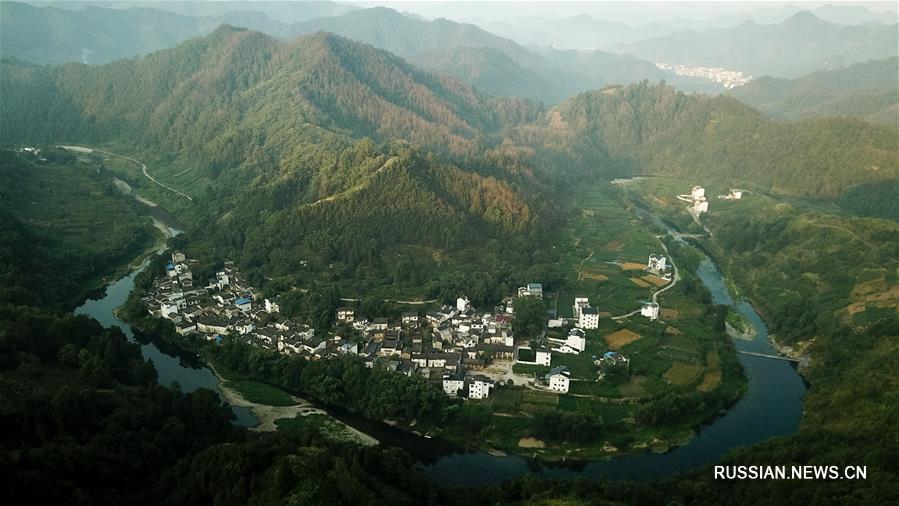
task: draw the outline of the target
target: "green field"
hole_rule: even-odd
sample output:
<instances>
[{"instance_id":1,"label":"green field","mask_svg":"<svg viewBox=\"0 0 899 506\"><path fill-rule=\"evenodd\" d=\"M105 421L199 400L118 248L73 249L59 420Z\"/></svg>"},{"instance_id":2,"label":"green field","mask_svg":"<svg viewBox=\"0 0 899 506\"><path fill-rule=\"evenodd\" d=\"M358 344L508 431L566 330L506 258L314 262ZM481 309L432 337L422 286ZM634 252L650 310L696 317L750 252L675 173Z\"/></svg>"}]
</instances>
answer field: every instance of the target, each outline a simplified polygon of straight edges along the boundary
<instances>
[{"instance_id":1,"label":"green field","mask_svg":"<svg viewBox=\"0 0 899 506\"><path fill-rule=\"evenodd\" d=\"M224 386L235 391L248 401L253 403L272 406L286 406L295 405L296 403L289 394L278 388L268 384L250 380L239 380L233 381L229 380L224 383Z\"/></svg>"},{"instance_id":2,"label":"green field","mask_svg":"<svg viewBox=\"0 0 899 506\"><path fill-rule=\"evenodd\" d=\"M585 296L600 307L600 311L616 315L631 311L650 295L650 289L637 286L631 279L646 274L639 271L626 273L616 264L625 263L636 263L645 264L650 254L662 252L662 247L652 231L621 205L615 194L615 188L598 185L583 191L574 197L563 237L557 246L561 251L560 268L565 277L565 287L558 295L558 307L560 316L571 316L574 297Z\"/></svg>"}]
</instances>

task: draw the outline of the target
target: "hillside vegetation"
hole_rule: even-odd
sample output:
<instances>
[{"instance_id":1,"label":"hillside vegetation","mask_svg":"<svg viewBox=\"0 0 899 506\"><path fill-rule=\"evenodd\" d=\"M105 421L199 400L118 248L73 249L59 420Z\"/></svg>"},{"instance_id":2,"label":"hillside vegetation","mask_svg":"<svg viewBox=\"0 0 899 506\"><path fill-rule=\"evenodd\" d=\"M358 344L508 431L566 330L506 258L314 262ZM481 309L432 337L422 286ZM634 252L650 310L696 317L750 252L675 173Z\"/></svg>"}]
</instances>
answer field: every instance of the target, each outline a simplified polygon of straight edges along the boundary
<instances>
[{"instance_id":1,"label":"hillside vegetation","mask_svg":"<svg viewBox=\"0 0 899 506\"><path fill-rule=\"evenodd\" d=\"M818 118L829 116L848 116L860 118L873 122L899 127L899 58L892 58L856 64L843 69L816 72L798 79L790 80L774 78L765 76L754 80L749 84L731 91L731 95L773 118L786 119Z\"/></svg>"},{"instance_id":2,"label":"hillside vegetation","mask_svg":"<svg viewBox=\"0 0 899 506\"><path fill-rule=\"evenodd\" d=\"M585 171L610 175L647 174L689 176L699 178L722 178L766 191L786 194L833 197L850 185L898 178L896 129L852 119L823 119L789 123L775 122L731 98L683 94L668 86L643 84L626 87L613 87L581 94L548 111L540 120L516 129L519 144L539 144L545 148L544 163L567 167L584 167Z\"/></svg>"}]
</instances>

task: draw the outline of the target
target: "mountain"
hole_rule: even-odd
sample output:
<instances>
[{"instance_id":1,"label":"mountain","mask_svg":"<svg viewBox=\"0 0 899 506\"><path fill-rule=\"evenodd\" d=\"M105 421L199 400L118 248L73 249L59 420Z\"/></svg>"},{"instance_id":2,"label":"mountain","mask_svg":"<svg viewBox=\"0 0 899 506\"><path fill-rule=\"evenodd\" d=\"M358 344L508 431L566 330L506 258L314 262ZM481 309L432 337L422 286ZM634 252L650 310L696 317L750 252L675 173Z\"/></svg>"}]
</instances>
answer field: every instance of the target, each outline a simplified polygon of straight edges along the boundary
<instances>
[{"instance_id":1,"label":"mountain","mask_svg":"<svg viewBox=\"0 0 899 506\"><path fill-rule=\"evenodd\" d=\"M318 17L337 16L358 8L345 2L336 2L320 0L306 0L295 2L256 0L199 0L190 1L168 0L164 1L154 0L127 0L95 1L67 0L63 2L51 1L32 1L28 3L37 6L49 6L67 10L82 10L90 8L98 8L124 10L135 8L161 10L189 17L222 17L237 13L257 13L286 24L304 21Z\"/></svg>"},{"instance_id":2,"label":"mountain","mask_svg":"<svg viewBox=\"0 0 899 506\"><path fill-rule=\"evenodd\" d=\"M521 96L553 104L576 93L608 84L625 84L645 79L662 80L667 75L650 63L632 56L596 51L559 51L549 48L527 49L508 39L497 36L473 25L441 19L426 21L385 8L373 8L353 12L335 18L321 18L293 25L281 33L285 36L320 31L328 31L390 51L432 71L450 74L488 93L503 96Z\"/></svg>"},{"instance_id":3,"label":"mountain","mask_svg":"<svg viewBox=\"0 0 899 506\"><path fill-rule=\"evenodd\" d=\"M649 39L625 46L626 50L651 61L685 65L723 67L756 76L763 75L786 78L796 78L818 70L839 68L855 63L894 56L897 50L897 25L857 26L845 26L826 22L807 12L800 12L780 24L762 25L749 21L732 28L703 31L679 31L663 37Z\"/></svg>"},{"instance_id":4,"label":"mountain","mask_svg":"<svg viewBox=\"0 0 899 506\"><path fill-rule=\"evenodd\" d=\"M518 249L529 251L528 235L539 225L537 212L544 206L525 175L510 172L487 160L461 166L453 161L476 156L492 135L536 118L540 109L525 100L487 97L460 82L421 71L392 54L329 33L316 33L286 43L252 31L223 27L208 35L144 57L98 66L37 67L15 62L3 62L0 105L4 142L68 142L91 145L125 144L131 153L144 152L159 164L177 164L200 173L208 190L194 207L200 244L208 242L253 266L254 272L295 273L296 263L283 260L304 257L323 269L339 261L352 277L361 262L380 276L392 270L374 265L382 255L400 245L439 248L445 256L494 238L517 239ZM402 251L390 259L407 257Z\"/></svg>"},{"instance_id":5,"label":"mountain","mask_svg":"<svg viewBox=\"0 0 899 506\"><path fill-rule=\"evenodd\" d=\"M187 148L198 158L217 159L222 153L214 144L229 144L234 136L257 136L302 128L307 123L330 129L352 131L354 135L413 142L461 152L472 147L480 129L490 130L522 113L526 119L533 107L519 100L489 98L456 81L420 71L394 55L323 32L285 43L256 32L224 26L205 38L193 39L170 50L164 50L139 59L126 60L99 67L69 65L50 69L11 64L4 66L3 78L8 90L20 90L28 96L14 97L14 91L4 94L3 106L8 118L22 113L23 119L55 110L72 112L82 119L67 125L50 125L29 121L5 132L8 140L98 138L129 133L134 141L182 152ZM34 129L49 129L42 136Z\"/></svg>"},{"instance_id":6,"label":"mountain","mask_svg":"<svg viewBox=\"0 0 899 506\"><path fill-rule=\"evenodd\" d=\"M204 20L153 9L136 9L120 10L91 7L80 11L65 10L52 7L37 8L27 4L3 1L0 5L0 53L4 57L12 57L40 64L78 61L84 63L103 63L144 54L160 49L167 48L195 36L211 32L219 24L214 20Z\"/></svg>"},{"instance_id":7,"label":"mountain","mask_svg":"<svg viewBox=\"0 0 899 506\"><path fill-rule=\"evenodd\" d=\"M767 192L818 197L836 197L846 187L867 182L899 179L899 168L896 164L898 135L895 128L875 125L857 119L831 118L790 123L770 121L758 112L730 97L683 94L668 86L643 83L626 87L612 87L580 94L547 111L539 121L516 128L518 145L541 146L543 151L532 162L547 165L546 171L565 166L572 171L580 169L585 177L644 174L682 176L699 179L725 180Z\"/></svg>"},{"instance_id":8,"label":"mountain","mask_svg":"<svg viewBox=\"0 0 899 506\"><path fill-rule=\"evenodd\" d=\"M158 9L139 8L115 9L92 6L79 10L50 7L38 8L21 3L3 2L0 35L3 56L41 64L77 61L90 64L105 63L172 47L185 40L210 33L222 24L244 27L284 39L322 31L334 33L390 51L426 69L451 75L491 95L524 97L548 103L556 103L578 92L610 83L634 82L645 78L660 79L660 72L647 62L600 52L588 61L548 49L539 54L474 26L445 20L428 21L385 8L357 10L335 17L322 17L291 24L273 20L262 11L225 10L219 3L173 3L159 6L181 12L204 15L195 17ZM233 9L252 8L256 3L234 2Z\"/></svg>"},{"instance_id":9,"label":"mountain","mask_svg":"<svg viewBox=\"0 0 899 506\"><path fill-rule=\"evenodd\" d=\"M596 19L586 14L571 17L556 19L542 17L516 21L514 25L506 23L493 23L486 25L491 31L525 45L537 45L568 49L611 49L624 44L631 44L649 38L663 36L672 33L675 29L658 23L635 26L602 19Z\"/></svg>"},{"instance_id":10,"label":"mountain","mask_svg":"<svg viewBox=\"0 0 899 506\"><path fill-rule=\"evenodd\" d=\"M899 57L856 64L840 70L820 71L798 79L790 80L767 77L756 79L747 85L733 90L730 95L775 118L788 119L809 118L831 116L852 116L899 127Z\"/></svg>"},{"instance_id":11,"label":"mountain","mask_svg":"<svg viewBox=\"0 0 899 506\"><path fill-rule=\"evenodd\" d=\"M416 54L409 57L410 62L424 69L451 75L470 84L480 90L492 95L529 97L546 102L553 103L560 101L574 93L583 85L576 74L560 72L553 78L546 73L520 65L502 51L487 47L457 47L443 50L434 50Z\"/></svg>"},{"instance_id":12,"label":"mountain","mask_svg":"<svg viewBox=\"0 0 899 506\"><path fill-rule=\"evenodd\" d=\"M281 35L287 38L319 31L327 31L389 51L402 57L407 57L430 51L462 47L484 47L498 50L520 65L532 67L546 64L540 58L511 40L502 38L485 31L473 25L458 23L444 19L425 21L405 15L392 9L378 7L351 12L337 17L319 18L289 26Z\"/></svg>"}]
</instances>

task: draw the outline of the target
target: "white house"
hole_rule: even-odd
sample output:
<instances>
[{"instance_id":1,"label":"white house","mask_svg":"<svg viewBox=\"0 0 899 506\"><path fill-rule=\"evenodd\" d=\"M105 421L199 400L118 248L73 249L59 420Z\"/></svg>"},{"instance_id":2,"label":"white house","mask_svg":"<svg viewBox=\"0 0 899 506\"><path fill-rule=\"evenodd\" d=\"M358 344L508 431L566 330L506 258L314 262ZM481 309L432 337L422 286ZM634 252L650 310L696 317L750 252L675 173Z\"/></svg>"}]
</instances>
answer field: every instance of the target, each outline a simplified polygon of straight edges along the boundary
<instances>
[{"instance_id":1,"label":"white house","mask_svg":"<svg viewBox=\"0 0 899 506\"><path fill-rule=\"evenodd\" d=\"M354 310L350 308L343 307L338 309L337 314L337 319L344 322L351 323L355 320L354 315Z\"/></svg>"},{"instance_id":2,"label":"white house","mask_svg":"<svg viewBox=\"0 0 899 506\"><path fill-rule=\"evenodd\" d=\"M235 300L235 306L241 311L245 312L249 311L252 307L252 300L246 297L242 297Z\"/></svg>"},{"instance_id":3,"label":"white house","mask_svg":"<svg viewBox=\"0 0 899 506\"><path fill-rule=\"evenodd\" d=\"M355 355L358 354L358 347L357 343L353 342L347 342L342 344L341 344L339 348L339 352L345 354L351 354Z\"/></svg>"},{"instance_id":4,"label":"white house","mask_svg":"<svg viewBox=\"0 0 899 506\"><path fill-rule=\"evenodd\" d=\"M719 195L717 198L727 200L740 200L742 197L742 191L738 189L731 189L729 194L725 195Z\"/></svg>"},{"instance_id":5,"label":"white house","mask_svg":"<svg viewBox=\"0 0 899 506\"><path fill-rule=\"evenodd\" d=\"M550 370L546 377L549 387L549 389L563 394L568 393L570 381L570 372L567 367L559 366Z\"/></svg>"},{"instance_id":6,"label":"white house","mask_svg":"<svg viewBox=\"0 0 899 506\"><path fill-rule=\"evenodd\" d=\"M457 298L456 305L456 309L460 312L464 312L468 310L470 306L470 300L466 297Z\"/></svg>"},{"instance_id":7,"label":"white house","mask_svg":"<svg viewBox=\"0 0 899 506\"><path fill-rule=\"evenodd\" d=\"M590 306L588 297L577 297L574 299L573 310L573 314L574 318L580 318L581 312L582 309Z\"/></svg>"},{"instance_id":8,"label":"white house","mask_svg":"<svg viewBox=\"0 0 899 506\"><path fill-rule=\"evenodd\" d=\"M264 300L265 310L268 313L276 313L280 312L280 307L278 303L274 302L267 298Z\"/></svg>"},{"instance_id":9,"label":"white house","mask_svg":"<svg viewBox=\"0 0 899 506\"><path fill-rule=\"evenodd\" d=\"M535 360L538 365L550 366L551 362L551 351L544 349L536 350L536 358Z\"/></svg>"},{"instance_id":10,"label":"white house","mask_svg":"<svg viewBox=\"0 0 899 506\"><path fill-rule=\"evenodd\" d=\"M495 384L488 378L481 375L471 377L473 378L469 386L469 399L483 399L488 397L490 390Z\"/></svg>"},{"instance_id":11,"label":"white house","mask_svg":"<svg viewBox=\"0 0 899 506\"><path fill-rule=\"evenodd\" d=\"M160 307L160 316L164 318L170 318L178 313L178 303L169 303L163 302Z\"/></svg>"},{"instance_id":12,"label":"white house","mask_svg":"<svg viewBox=\"0 0 899 506\"><path fill-rule=\"evenodd\" d=\"M419 321L419 315L416 313L404 313L401 318L402 324L405 325L416 325Z\"/></svg>"},{"instance_id":13,"label":"white house","mask_svg":"<svg viewBox=\"0 0 899 506\"><path fill-rule=\"evenodd\" d=\"M702 214L708 212L709 205L707 201L698 201L694 203L692 210L697 214Z\"/></svg>"},{"instance_id":14,"label":"white house","mask_svg":"<svg viewBox=\"0 0 899 506\"><path fill-rule=\"evenodd\" d=\"M579 352L585 351L586 347L586 342L585 333L582 329L578 328L573 328L569 333L566 340L566 344Z\"/></svg>"},{"instance_id":15,"label":"white house","mask_svg":"<svg viewBox=\"0 0 899 506\"><path fill-rule=\"evenodd\" d=\"M176 325L176 332L181 335L187 335L197 331L197 327L195 323L187 321L183 321Z\"/></svg>"},{"instance_id":16,"label":"white house","mask_svg":"<svg viewBox=\"0 0 899 506\"><path fill-rule=\"evenodd\" d=\"M658 274L664 273L667 268L667 259L664 255L659 255L651 254L649 257L646 269L651 272Z\"/></svg>"},{"instance_id":17,"label":"white house","mask_svg":"<svg viewBox=\"0 0 899 506\"><path fill-rule=\"evenodd\" d=\"M589 306L581 309L580 318L579 316L578 326L584 329L597 329L599 324L599 309L593 306Z\"/></svg>"},{"instance_id":18,"label":"white house","mask_svg":"<svg viewBox=\"0 0 899 506\"><path fill-rule=\"evenodd\" d=\"M641 315L647 317L651 320L655 320L659 318L660 308L659 304L652 302L647 302L642 305L641 310Z\"/></svg>"},{"instance_id":19,"label":"white house","mask_svg":"<svg viewBox=\"0 0 899 506\"><path fill-rule=\"evenodd\" d=\"M254 330L256 326L251 323L247 322L241 322L234 325L234 329L242 335L248 334Z\"/></svg>"},{"instance_id":20,"label":"white house","mask_svg":"<svg viewBox=\"0 0 899 506\"><path fill-rule=\"evenodd\" d=\"M519 287L518 292L518 297L522 297L531 296L539 298L542 298L543 294L543 289L542 284L538 283L530 283L525 287Z\"/></svg>"},{"instance_id":21,"label":"white house","mask_svg":"<svg viewBox=\"0 0 899 506\"><path fill-rule=\"evenodd\" d=\"M171 255L171 260L173 264L177 264L185 262L186 259L184 253L183 253L179 251L173 251Z\"/></svg>"},{"instance_id":22,"label":"white house","mask_svg":"<svg viewBox=\"0 0 899 506\"><path fill-rule=\"evenodd\" d=\"M458 396L458 394L464 387L464 381L461 376L454 374L443 374L443 392L450 396Z\"/></svg>"},{"instance_id":23,"label":"white house","mask_svg":"<svg viewBox=\"0 0 899 506\"><path fill-rule=\"evenodd\" d=\"M691 190L691 197L693 201L704 201L706 197L705 196L705 189L700 186L693 186Z\"/></svg>"},{"instance_id":24,"label":"white house","mask_svg":"<svg viewBox=\"0 0 899 506\"><path fill-rule=\"evenodd\" d=\"M578 354L586 349L586 339L584 330L579 328L572 328L565 340L549 338L549 340L560 345L560 346L552 350L556 352L570 354Z\"/></svg>"}]
</instances>

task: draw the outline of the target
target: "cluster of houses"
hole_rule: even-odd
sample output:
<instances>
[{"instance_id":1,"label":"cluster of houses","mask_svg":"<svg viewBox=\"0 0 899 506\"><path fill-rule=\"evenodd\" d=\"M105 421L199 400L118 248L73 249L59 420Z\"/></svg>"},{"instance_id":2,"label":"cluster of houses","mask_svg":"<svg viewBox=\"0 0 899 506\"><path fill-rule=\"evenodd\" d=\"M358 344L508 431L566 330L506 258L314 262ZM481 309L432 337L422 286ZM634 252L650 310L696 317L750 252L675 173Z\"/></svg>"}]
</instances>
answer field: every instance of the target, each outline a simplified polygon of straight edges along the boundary
<instances>
[{"instance_id":1,"label":"cluster of houses","mask_svg":"<svg viewBox=\"0 0 899 506\"><path fill-rule=\"evenodd\" d=\"M490 360L515 360L515 343L511 328L512 302L496 307L493 312L478 312L465 297L458 298L454 306L447 305L425 314L405 313L399 321L390 322L387 318L359 318L353 308L343 307L336 311L337 322L351 327L352 331L332 332L323 337L301 322L281 315L277 299L265 298L246 282L231 262L204 283L195 282L185 254L175 251L166 267L166 275L155 280L152 288L142 299L153 315L171 320L180 335L197 334L211 341L222 342L225 335L234 335L245 342L287 355L298 355L310 360L345 354L356 355L370 367L377 366L409 375L416 374L444 379L444 390L451 395L462 393L471 398L487 398L494 385L493 381L479 373ZM560 350L584 349L583 342L560 343ZM529 284L529 296L542 296L542 285Z\"/></svg>"},{"instance_id":2,"label":"cluster of houses","mask_svg":"<svg viewBox=\"0 0 899 506\"><path fill-rule=\"evenodd\" d=\"M539 365L550 367L553 354L578 354L586 351L586 330L598 328L598 310L585 298L576 298L573 308L574 317L568 321L578 324L563 337L550 337L527 359L519 358L519 351L527 346L517 346L511 327L514 300L508 299L491 311L478 312L465 297L458 298L454 306L446 305L425 314L406 313L396 322L386 318L362 319L352 307L341 307L336 311L337 326L324 336L302 322L281 315L277 299L265 298L246 281L230 260L213 277L202 282L195 280L188 260L182 252L174 251L165 269L165 275L157 278L143 300L153 315L171 320L180 335L199 335L208 340L221 343L226 335L234 336L244 342L286 355L297 355L310 360L342 355L354 355L371 367L381 367L410 376L416 374L442 382L443 391L448 395L477 399L488 398L496 383L482 371L493 360ZM567 367L559 365L535 381L536 387L563 394L568 392L571 375ZM519 297L542 297L542 286L536 282L519 289Z\"/></svg>"},{"instance_id":3,"label":"cluster of houses","mask_svg":"<svg viewBox=\"0 0 899 506\"><path fill-rule=\"evenodd\" d=\"M190 264L183 253L176 251L171 254L171 260L165 267L166 276L155 279L150 291L143 297L143 301L153 315L171 320L180 335L198 334L211 341L221 342L224 336L230 334L238 335L241 339L271 350L286 354L321 354L329 347L335 350L341 350L342 342L316 342L314 329L300 322L281 316L278 301L265 298L249 285L230 261L212 277L203 282L194 279Z\"/></svg>"}]
</instances>

